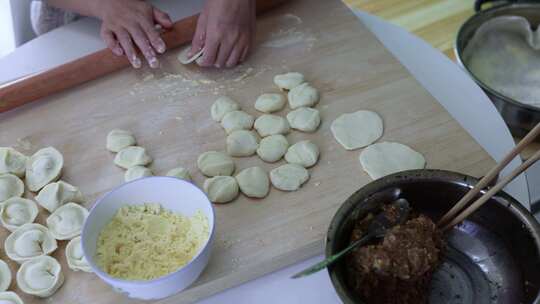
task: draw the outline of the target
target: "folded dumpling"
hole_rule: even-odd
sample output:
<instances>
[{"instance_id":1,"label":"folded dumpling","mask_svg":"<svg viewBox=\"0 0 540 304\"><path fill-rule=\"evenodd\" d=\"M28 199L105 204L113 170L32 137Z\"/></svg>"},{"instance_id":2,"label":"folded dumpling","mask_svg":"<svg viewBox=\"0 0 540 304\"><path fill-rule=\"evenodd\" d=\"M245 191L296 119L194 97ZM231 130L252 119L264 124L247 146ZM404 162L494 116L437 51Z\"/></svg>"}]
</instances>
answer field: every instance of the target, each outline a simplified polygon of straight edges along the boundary
<instances>
[{"instance_id":1,"label":"folded dumpling","mask_svg":"<svg viewBox=\"0 0 540 304\"><path fill-rule=\"evenodd\" d=\"M72 203L68 203L55 210L47 219L46 222L51 234L58 240L69 240L81 234L84 223L88 215L88 210L78 204Z\"/></svg>"},{"instance_id":2,"label":"folded dumpling","mask_svg":"<svg viewBox=\"0 0 540 304\"><path fill-rule=\"evenodd\" d=\"M17 273L16 280L19 287L24 293L44 298L52 295L60 288L64 281L64 276L61 269L61 266L57 260L49 256L41 256L27 261L22 264Z\"/></svg>"},{"instance_id":3,"label":"folded dumpling","mask_svg":"<svg viewBox=\"0 0 540 304\"><path fill-rule=\"evenodd\" d=\"M64 162L62 154L59 151L52 147L47 147L38 151L28 159L26 166L26 184L30 191L36 192L48 184L55 181L60 177Z\"/></svg>"},{"instance_id":4,"label":"folded dumpling","mask_svg":"<svg viewBox=\"0 0 540 304\"><path fill-rule=\"evenodd\" d=\"M26 224L20 227L7 237L4 243L4 248L8 257L14 261L22 263L33 258L49 254L53 252L57 249L57 244L56 240L46 227L42 225L33 223L35 224Z\"/></svg>"},{"instance_id":5,"label":"folded dumpling","mask_svg":"<svg viewBox=\"0 0 540 304\"><path fill-rule=\"evenodd\" d=\"M5 228L12 232L24 224L33 223L36 218L38 214L38 208L36 203L31 200L23 198L18 197L14 197L5 201L2 205L0 209L0 221Z\"/></svg>"}]
</instances>

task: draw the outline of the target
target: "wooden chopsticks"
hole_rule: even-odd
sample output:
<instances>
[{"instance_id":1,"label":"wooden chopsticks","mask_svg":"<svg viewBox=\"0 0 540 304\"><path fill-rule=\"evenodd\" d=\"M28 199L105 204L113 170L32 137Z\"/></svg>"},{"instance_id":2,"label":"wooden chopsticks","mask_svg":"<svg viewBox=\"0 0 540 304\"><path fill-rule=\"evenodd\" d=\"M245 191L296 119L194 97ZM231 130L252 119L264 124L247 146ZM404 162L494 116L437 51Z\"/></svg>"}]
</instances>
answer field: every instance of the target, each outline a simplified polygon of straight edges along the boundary
<instances>
[{"instance_id":1,"label":"wooden chopsticks","mask_svg":"<svg viewBox=\"0 0 540 304\"><path fill-rule=\"evenodd\" d=\"M493 196L496 194L516 177L522 173L540 159L540 150L515 169L507 176L501 180L486 193L463 210L463 208L493 180L497 177L500 172L507 166L509 162L521 153L540 133L540 122L503 158L503 160L494 167L462 198L444 215L438 223L438 225L444 231L449 229L462 221L479 208Z\"/></svg>"}]
</instances>

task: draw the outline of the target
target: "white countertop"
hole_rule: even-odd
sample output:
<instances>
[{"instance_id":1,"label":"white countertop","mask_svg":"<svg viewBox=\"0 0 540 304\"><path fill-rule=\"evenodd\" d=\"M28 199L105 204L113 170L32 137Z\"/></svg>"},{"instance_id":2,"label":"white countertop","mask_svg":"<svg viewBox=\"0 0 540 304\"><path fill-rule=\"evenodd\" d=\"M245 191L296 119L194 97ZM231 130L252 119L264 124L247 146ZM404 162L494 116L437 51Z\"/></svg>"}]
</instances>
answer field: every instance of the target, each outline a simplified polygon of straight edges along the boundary
<instances>
[{"instance_id":1,"label":"white countertop","mask_svg":"<svg viewBox=\"0 0 540 304\"><path fill-rule=\"evenodd\" d=\"M495 160L499 160L515 145L507 127L491 102L478 86L452 61L420 39L408 33L404 30L365 13L356 10L357 15L368 27L416 78L479 143ZM0 59L0 84L47 69L83 56L105 47L99 38L99 24L96 20L85 19L48 33L24 45L13 53ZM297 264L218 294L200 302L205 304L220 303L334 303L340 302L332 287L326 271L322 271L317 274L301 280L290 280L290 275L320 260L322 255ZM159 0L155 1L159 7L166 10L174 20L193 14L201 9L201 0L182 0L182 5L172 1ZM529 208L529 192L525 176L521 176L504 189ZM540 185L540 165L530 175L535 177L532 185ZM76 47L67 49L58 47L67 39L77 42L69 44ZM540 187L530 187L533 199L540 197ZM515 159L505 172L518 166L520 161Z\"/></svg>"}]
</instances>

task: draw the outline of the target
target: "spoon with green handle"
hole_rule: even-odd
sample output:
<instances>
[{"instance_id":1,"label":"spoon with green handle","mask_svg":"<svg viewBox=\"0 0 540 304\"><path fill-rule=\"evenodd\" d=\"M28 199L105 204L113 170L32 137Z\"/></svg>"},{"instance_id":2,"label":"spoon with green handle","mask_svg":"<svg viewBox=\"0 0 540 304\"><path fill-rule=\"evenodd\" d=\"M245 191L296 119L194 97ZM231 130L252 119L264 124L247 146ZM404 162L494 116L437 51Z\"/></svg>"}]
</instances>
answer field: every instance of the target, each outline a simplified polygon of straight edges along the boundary
<instances>
[{"instance_id":1,"label":"spoon with green handle","mask_svg":"<svg viewBox=\"0 0 540 304\"><path fill-rule=\"evenodd\" d=\"M405 222L408 217L410 209L408 201L404 199L398 199L391 204L396 207L396 214L389 215L384 212L379 212L369 225L367 233L360 239L350 244L347 248L304 270L292 276L293 279L299 278L313 274L325 268L334 263L354 249L366 243L372 239L384 237L388 229Z\"/></svg>"}]
</instances>

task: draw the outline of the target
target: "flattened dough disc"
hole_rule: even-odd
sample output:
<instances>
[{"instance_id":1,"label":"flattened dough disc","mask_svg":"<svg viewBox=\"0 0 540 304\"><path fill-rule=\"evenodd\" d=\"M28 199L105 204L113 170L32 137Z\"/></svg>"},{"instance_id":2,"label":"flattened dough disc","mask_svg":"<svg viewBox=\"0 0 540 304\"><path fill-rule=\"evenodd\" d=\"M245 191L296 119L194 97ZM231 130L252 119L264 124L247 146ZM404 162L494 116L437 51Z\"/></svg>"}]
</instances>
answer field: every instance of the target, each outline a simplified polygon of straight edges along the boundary
<instances>
[{"instance_id":1,"label":"flattened dough disc","mask_svg":"<svg viewBox=\"0 0 540 304\"><path fill-rule=\"evenodd\" d=\"M426 164L425 158L419 153L407 146L399 143L387 142L383 142L381 143L373 144L362 151L359 157L359 160L363 168L373 179L377 179L387 175L407 170L419 169L423 169Z\"/></svg>"},{"instance_id":2,"label":"flattened dough disc","mask_svg":"<svg viewBox=\"0 0 540 304\"><path fill-rule=\"evenodd\" d=\"M347 150L353 150L367 146L371 144L381 137L383 133L383 121L377 113L370 111L356 111L358 112L344 114L335 119L331 126L331 131L336 140Z\"/></svg>"},{"instance_id":3,"label":"flattened dough disc","mask_svg":"<svg viewBox=\"0 0 540 304\"><path fill-rule=\"evenodd\" d=\"M190 45L186 47L179 52L178 59L182 64L186 65L191 63L198 59L200 57L201 57L204 52L204 48L202 49L191 57L188 57L188 54L192 46Z\"/></svg>"}]
</instances>

